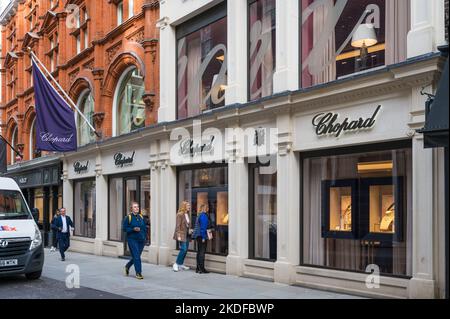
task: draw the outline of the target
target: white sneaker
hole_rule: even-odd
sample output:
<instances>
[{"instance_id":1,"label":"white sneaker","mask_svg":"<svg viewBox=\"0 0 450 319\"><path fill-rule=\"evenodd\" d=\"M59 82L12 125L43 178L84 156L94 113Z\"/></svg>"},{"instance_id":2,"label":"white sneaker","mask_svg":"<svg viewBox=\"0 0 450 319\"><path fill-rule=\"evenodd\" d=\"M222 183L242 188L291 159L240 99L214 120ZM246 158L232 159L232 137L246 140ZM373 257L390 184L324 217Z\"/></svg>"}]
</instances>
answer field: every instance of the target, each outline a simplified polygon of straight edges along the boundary
<instances>
[{"instance_id":1,"label":"white sneaker","mask_svg":"<svg viewBox=\"0 0 450 319\"><path fill-rule=\"evenodd\" d=\"M179 271L179 267L175 262L173 265L173 270L174 272L178 272Z\"/></svg>"},{"instance_id":2,"label":"white sneaker","mask_svg":"<svg viewBox=\"0 0 450 319\"><path fill-rule=\"evenodd\" d=\"M55 252L56 251L55 247L51 247L50 252Z\"/></svg>"},{"instance_id":3,"label":"white sneaker","mask_svg":"<svg viewBox=\"0 0 450 319\"><path fill-rule=\"evenodd\" d=\"M190 268L184 265L180 265L182 266L178 266L183 270L189 270Z\"/></svg>"}]
</instances>

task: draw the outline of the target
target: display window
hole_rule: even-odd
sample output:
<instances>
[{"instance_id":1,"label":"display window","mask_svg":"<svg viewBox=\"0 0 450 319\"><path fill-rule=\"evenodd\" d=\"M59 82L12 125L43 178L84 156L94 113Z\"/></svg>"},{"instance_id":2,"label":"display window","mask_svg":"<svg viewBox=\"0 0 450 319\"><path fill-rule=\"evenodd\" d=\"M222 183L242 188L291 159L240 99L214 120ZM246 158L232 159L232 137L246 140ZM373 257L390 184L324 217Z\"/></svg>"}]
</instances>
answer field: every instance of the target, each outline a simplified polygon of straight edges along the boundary
<instances>
[{"instance_id":1,"label":"display window","mask_svg":"<svg viewBox=\"0 0 450 319\"><path fill-rule=\"evenodd\" d=\"M258 259L272 261L277 261L277 173L264 170L265 165L255 164L250 166L250 220L250 249L249 254L251 259Z\"/></svg>"},{"instance_id":2,"label":"display window","mask_svg":"<svg viewBox=\"0 0 450 319\"><path fill-rule=\"evenodd\" d=\"M95 179L90 179L88 180L78 181L74 182L74 222L75 226L74 233L77 236L91 238L96 238L96 184Z\"/></svg>"},{"instance_id":3,"label":"display window","mask_svg":"<svg viewBox=\"0 0 450 319\"><path fill-rule=\"evenodd\" d=\"M213 239L207 242L207 253L228 256L228 229L229 221L228 198L228 167L223 165L219 166L208 167L180 168L178 172L178 201L179 205L184 201L191 203L191 212L190 217L191 223L191 227L195 228L196 219L201 210L202 204L206 204L209 221L209 227L212 231ZM191 241L189 247L190 250L196 251L197 247L195 241Z\"/></svg>"},{"instance_id":4,"label":"display window","mask_svg":"<svg viewBox=\"0 0 450 319\"><path fill-rule=\"evenodd\" d=\"M147 238L147 245L150 245L151 231L151 213L150 209L151 199L151 184L150 175L147 173L136 173L134 174L130 174L115 176L111 176L109 179L109 240L121 242L125 240L125 234L122 229L122 222L125 216L131 212L130 207L132 202L136 200L140 205L141 212L148 227Z\"/></svg>"},{"instance_id":5,"label":"display window","mask_svg":"<svg viewBox=\"0 0 450 319\"><path fill-rule=\"evenodd\" d=\"M222 4L215 7L201 15L185 23L177 28L177 87L178 93L177 97L178 101L177 114L178 119L182 119L192 117L200 114L208 110L220 107L225 105L225 91L227 88L227 33L226 0Z\"/></svg>"},{"instance_id":6,"label":"display window","mask_svg":"<svg viewBox=\"0 0 450 319\"><path fill-rule=\"evenodd\" d=\"M400 142L393 144L379 144L374 146L342 149L311 153L302 155L302 227L303 231L302 242L302 264L343 270L364 272L369 265L379 266L381 274L400 276L411 276L412 272L411 266L412 232L411 216L412 198L412 157L410 142Z\"/></svg>"}]
</instances>

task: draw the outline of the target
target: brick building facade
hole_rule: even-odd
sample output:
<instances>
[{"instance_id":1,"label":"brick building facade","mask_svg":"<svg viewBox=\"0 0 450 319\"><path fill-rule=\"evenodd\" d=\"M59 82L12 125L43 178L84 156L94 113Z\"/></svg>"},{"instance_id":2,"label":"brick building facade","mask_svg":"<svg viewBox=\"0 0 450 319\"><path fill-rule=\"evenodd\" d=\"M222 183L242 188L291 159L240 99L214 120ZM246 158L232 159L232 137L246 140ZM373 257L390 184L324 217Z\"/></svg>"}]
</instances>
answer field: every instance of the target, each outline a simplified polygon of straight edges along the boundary
<instances>
[{"instance_id":1,"label":"brick building facade","mask_svg":"<svg viewBox=\"0 0 450 319\"><path fill-rule=\"evenodd\" d=\"M159 30L155 27L159 16L159 0L114 0L102 1L84 0L22 1L12 0L1 15L1 34L3 45L1 54L2 102L0 106L2 117L0 123L4 135L23 155L23 162L42 155L34 151L33 133L35 116L31 66L31 60L26 48L31 48L92 123L103 139L131 131L157 122L157 106L159 102L159 73L158 44ZM135 109L139 116L138 125L132 125L124 129L114 129L113 123L122 123L123 113L114 113L115 97L123 85L118 82L126 77L129 81L133 100L126 104L127 94L116 99ZM94 141L95 137L77 116L79 128L79 142L80 146ZM21 160L8 151L8 163L12 164Z\"/></svg>"}]
</instances>

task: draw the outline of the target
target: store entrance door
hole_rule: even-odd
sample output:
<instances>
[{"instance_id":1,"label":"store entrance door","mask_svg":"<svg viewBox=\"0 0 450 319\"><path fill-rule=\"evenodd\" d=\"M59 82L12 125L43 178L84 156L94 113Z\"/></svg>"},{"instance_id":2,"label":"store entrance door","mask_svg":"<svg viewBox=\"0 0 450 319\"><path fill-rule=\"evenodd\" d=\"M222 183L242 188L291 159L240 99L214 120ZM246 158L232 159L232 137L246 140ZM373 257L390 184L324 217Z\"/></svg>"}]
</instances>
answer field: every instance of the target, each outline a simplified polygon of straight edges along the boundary
<instances>
[{"instance_id":1,"label":"store entrance door","mask_svg":"<svg viewBox=\"0 0 450 319\"><path fill-rule=\"evenodd\" d=\"M131 212L131 203L135 201L139 203L139 186L138 177L131 177L129 178L125 178L124 180L125 184L124 191L124 199L125 197L124 206L124 210L123 208L124 215L124 219L126 215ZM125 256L131 256L127 242L127 238L126 237L124 243L125 247L124 248Z\"/></svg>"}]
</instances>

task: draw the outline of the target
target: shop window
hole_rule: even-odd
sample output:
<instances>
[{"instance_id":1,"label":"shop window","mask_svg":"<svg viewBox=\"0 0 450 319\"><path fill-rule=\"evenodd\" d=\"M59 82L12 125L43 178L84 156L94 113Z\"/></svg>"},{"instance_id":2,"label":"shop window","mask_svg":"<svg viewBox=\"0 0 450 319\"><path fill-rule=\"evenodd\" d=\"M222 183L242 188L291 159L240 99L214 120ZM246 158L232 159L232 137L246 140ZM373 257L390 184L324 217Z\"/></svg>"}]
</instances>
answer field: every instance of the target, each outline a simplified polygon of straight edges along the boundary
<instances>
[{"instance_id":1,"label":"shop window","mask_svg":"<svg viewBox=\"0 0 450 319\"><path fill-rule=\"evenodd\" d=\"M96 238L96 183L94 179L91 180L80 181L74 182L74 220L75 228L74 232L75 236L85 237L90 238Z\"/></svg>"},{"instance_id":2,"label":"shop window","mask_svg":"<svg viewBox=\"0 0 450 319\"><path fill-rule=\"evenodd\" d=\"M94 101L91 90L85 90L81 95L79 99L78 106L80 110L84 115L92 126L94 125L93 116L94 118ZM95 134L90 127L86 121L79 115L77 115L78 144L80 146L88 144L95 141Z\"/></svg>"},{"instance_id":3,"label":"shop window","mask_svg":"<svg viewBox=\"0 0 450 319\"><path fill-rule=\"evenodd\" d=\"M409 28L409 14L410 0L330 0L326 1L318 0L301 0L301 8L302 16L301 20L302 66L301 74L302 78L302 87L308 87L333 81L346 76L382 66L400 62L406 59L406 39Z\"/></svg>"},{"instance_id":4,"label":"shop window","mask_svg":"<svg viewBox=\"0 0 450 319\"><path fill-rule=\"evenodd\" d=\"M368 148L356 153L350 153L345 150L338 153L329 152L323 155L303 155L303 205L302 209L303 239L303 257L302 264L349 271L365 272L367 266L375 264L379 267L382 274L401 276L411 276L412 231L411 223L412 165L411 147L402 142L399 148L374 151Z\"/></svg>"},{"instance_id":5,"label":"shop window","mask_svg":"<svg viewBox=\"0 0 450 319\"><path fill-rule=\"evenodd\" d=\"M126 134L144 127L146 118L145 109L145 105L143 99L143 95L145 90L144 83L144 79L141 73L136 67L132 67L123 74L118 87L116 95L116 135Z\"/></svg>"},{"instance_id":6,"label":"shop window","mask_svg":"<svg viewBox=\"0 0 450 319\"><path fill-rule=\"evenodd\" d=\"M225 93L227 81L227 32L226 1L224 4L215 8L194 20L183 25L177 28L178 80L177 84L178 92L178 118L182 119L195 116L205 111L226 105L225 104Z\"/></svg>"},{"instance_id":7,"label":"shop window","mask_svg":"<svg viewBox=\"0 0 450 319\"><path fill-rule=\"evenodd\" d=\"M30 131L29 155L30 159L38 158L41 157L41 151L37 150L36 147L36 119L34 119L32 125L32 127Z\"/></svg>"},{"instance_id":8,"label":"shop window","mask_svg":"<svg viewBox=\"0 0 450 319\"><path fill-rule=\"evenodd\" d=\"M150 245L151 234L150 229L151 213L150 209L151 201L151 184L150 175L143 174L145 175L121 177L111 177L109 183L109 240L123 242L125 239L125 235L122 230L122 222L126 215L130 212L131 202L135 201L140 204L141 213L143 216L149 228L147 235L147 245Z\"/></svg>"},{"instance_id":9,"label":"shop window","mask_svg":"<svg viewBox=\"0 0 450 319\"><path fill-rule=\"evenodd\" d=\"M251 173L251 197L250 201L251 205L250 214L250 244L250 258L276 261L277 257L277 173L265 171L264 166L258 165L253 165L250 167Z\"/></svg>"},{"instance_id":10,"label":"shop window","mask_svg":"<svg viewBox=\"0 0 450 319\"><path fill-rule=\"evenodd\" d=\"M250 70L249 89L250 87L250 100L255 100L264 97L269 96L273 94L273 76L275 71L276 51L276 0L258 0L251 3L249 7L249 29L250 33L249 36L250 44L249 48Z\"/></svg>"},{"instance_id":11,"label":"shop window","mask_svg":"<svg viewBox=\"0 0 450 319\"><path fill-rule=\"evenodd\" d=\"M180 169L178 176L179 185L178 190L179 205L185 200L191 203L192 209L190 219L194 228L197 216L200 212L200 208L202 204L206 204L208 208L208 214L210 227L213 231L213 239L207 243L207 253L228 256L228 225L229 221L228 208L228 169L225 165L220 167L198 168L192 169ZM189 247L190 250L197 250L196 242L192 241Z\"/></svg>"}]
</instances>

